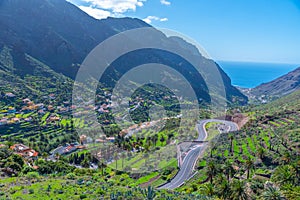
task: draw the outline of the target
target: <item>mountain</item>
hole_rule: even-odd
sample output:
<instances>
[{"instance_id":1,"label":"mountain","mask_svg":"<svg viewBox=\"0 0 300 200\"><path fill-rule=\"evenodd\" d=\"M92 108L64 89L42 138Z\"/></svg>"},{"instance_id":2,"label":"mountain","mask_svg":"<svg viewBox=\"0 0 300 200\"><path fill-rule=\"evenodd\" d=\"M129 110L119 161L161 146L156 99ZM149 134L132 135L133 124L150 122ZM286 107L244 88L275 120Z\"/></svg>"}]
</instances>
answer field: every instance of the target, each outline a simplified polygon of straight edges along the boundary
<instances>
[{"instance_id":1,"label":"mountain","mask_svg":"<svg viewBox=\"0 0 300 200\"><path fill-rule=\"evenodd\" d=\"M300 89L300 66L299 68L270 82L262 84L250 90L249 93L252 97L261 98L263 95L263 97L276 98L283 96L284 96L293 92Z\"/></svg>"},{"instance_id":2,"label":"mountain","mask_svg":"<svg viewBox=\"0 0 300 200\"><path fill-rule=\"evenodd\" d=\"M69 2L62 0L9 0L2 0L0 4L0 24L1 28L0 37L0 46L6 45L13 48L13 54L17 55L20 57L26 53L41 61L55 70L71 77L75 76L77 68L71 66L81 63L85 57L95 46L108 37L119 32L133 28L149 26L141 20L125 18L123 19L115 19L97 20L91 17Z\"/></svg>"},{"instance_id":3,"label":"mountain","mask_svg":"<svg viewBox=\"0 0 300 200\"><path fill-rule=\"evenodd\" d=\"M113 35L126 30L151 26L141 20L130 18L110 18L101 20L97 20L91 17L72 4L64 0L2 0L0 3L0 51L4 52L7 56L11 57L12 62L8 65L5 61L1 63L0 68L6 72L12 73L23 78L27 75L36 73L37 69L32 63L28 61L28 57L35 59L55 72L74 79L78 70L80 65L89 52L101 42ZM137 55L149 55L145 57L134 56L134 60L127 58L115 63L116 65L144 63L154 60L165 64L175 68L178 64L174 60L180 61L172 55L168 55L164 52L152 51L137 52ZM228 102L246 103L248 98L231 85L231 80L222 69L218 67L224 82ZM172 38L168 38L161 33L161 41L167 43L173 42L175 47L189 50L191 52L208 63L214 62L205 58L187 42ZM201 77L190 75L191 83L204 100L209 101L209 97L208 90L204 81ZM191 68L187 63L181 67L185 69L186 74L192 74Z\"/></svg>"}]
</instances>

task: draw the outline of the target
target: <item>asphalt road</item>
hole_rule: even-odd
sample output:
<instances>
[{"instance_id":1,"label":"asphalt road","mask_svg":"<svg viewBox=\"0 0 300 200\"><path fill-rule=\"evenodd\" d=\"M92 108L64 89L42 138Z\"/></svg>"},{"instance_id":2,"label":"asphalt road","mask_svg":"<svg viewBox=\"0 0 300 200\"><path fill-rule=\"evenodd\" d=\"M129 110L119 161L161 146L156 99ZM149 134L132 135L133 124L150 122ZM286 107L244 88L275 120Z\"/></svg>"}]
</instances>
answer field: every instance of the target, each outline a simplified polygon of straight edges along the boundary
<instances>
[{"instance_id":1,"label":"asphalt road","mask_svg":"<svg viewBox=\"0 0 300 200\"><path fill-rule=\"evenodd\" d=\"M194 166L200 154L204 151L207 144L208 143L202 143L200 144L195 146L188 152L183 161L179 171L173 179L169 182L159 187L159 189L174 189L181 186L182 185L193 176L193 174ZM207 137L207 133L205 127L206 124L210 122L218 122L223 124L227 127L229 127L225 130L220 130L221 133L226 132L237 131L238 127L236 123L229 121L214 119L205 119L207 120L203 120L199 121L197 125L198 137L196 141L204 141Z\"/></svg>"}]
</instances>

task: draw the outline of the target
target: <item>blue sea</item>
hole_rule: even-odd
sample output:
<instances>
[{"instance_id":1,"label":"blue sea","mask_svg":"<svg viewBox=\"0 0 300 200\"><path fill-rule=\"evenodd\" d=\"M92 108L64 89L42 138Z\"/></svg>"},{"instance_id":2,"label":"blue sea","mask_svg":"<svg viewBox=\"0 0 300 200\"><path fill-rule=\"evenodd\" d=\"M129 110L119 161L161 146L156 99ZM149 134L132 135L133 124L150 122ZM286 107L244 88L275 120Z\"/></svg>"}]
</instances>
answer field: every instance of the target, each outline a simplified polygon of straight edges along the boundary
<instances>
[{"instance_id":1,"label":"blue sea","mask_svg":"<svg viewBox=\"0 0 300 200\"><path fill-rule=\"evenodd\" d=\"M231 79L233 85L245 88L252 88L264 83L271 81L299 67L300 67L300 64L289 64L267 63L262 63L240 62L218 61L217 62L220 66L226 73Z\"/></svg>"}]
</instances>

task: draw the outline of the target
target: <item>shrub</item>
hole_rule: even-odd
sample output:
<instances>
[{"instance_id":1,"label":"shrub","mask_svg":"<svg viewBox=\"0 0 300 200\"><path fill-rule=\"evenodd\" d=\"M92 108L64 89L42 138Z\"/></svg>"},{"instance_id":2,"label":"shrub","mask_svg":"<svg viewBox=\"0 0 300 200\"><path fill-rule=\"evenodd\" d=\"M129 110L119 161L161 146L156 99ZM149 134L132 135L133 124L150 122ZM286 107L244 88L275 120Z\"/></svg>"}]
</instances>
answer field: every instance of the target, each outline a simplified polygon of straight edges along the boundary
<instances>
[{"instance_id":1,"label":"shrub","mask_svg":"<svg viewBox=\"0 0 300 200\"><path fill-rule=\"evenodd\" d=\"M66 176L67 180L68 179L74 180L76 177L77 176L73 173L68 173Z\"/></svg>"},{"instance_id":2,"label":"shrub","mask_svg":"<svg viewBox=\"0 0 300 200\"><path fill-rule=\"evenodd\" d=\"M27 178L32 179L37 179L39 177L39 173L37 172L28 172L26 176Z\"/></svg>"},{"instance_id":3,"label":"shrub","mask_svg":"<svg viewBox=\"0 0 300 200\"><path fill-rule=\"evenodd\" d=\"M34 189L30 188L28 192L30 193L28 194L34 194Z\"/></svg>"}]
</instances>

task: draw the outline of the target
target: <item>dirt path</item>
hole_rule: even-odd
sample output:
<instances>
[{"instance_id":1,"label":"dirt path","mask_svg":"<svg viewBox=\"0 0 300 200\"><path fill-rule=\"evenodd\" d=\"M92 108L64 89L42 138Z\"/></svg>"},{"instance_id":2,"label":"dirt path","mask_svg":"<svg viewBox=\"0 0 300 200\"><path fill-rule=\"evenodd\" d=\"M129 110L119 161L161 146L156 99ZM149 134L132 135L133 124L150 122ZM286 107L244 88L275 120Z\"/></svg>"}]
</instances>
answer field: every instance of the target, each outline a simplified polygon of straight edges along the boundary
<instances>
[{"instance_id":1,"label":"dirt path","mask_svg":"<svg viewBox=\"0 0 300 200\"><path fill-rule=\"evenodd\" d=\"M157 175L157 176L152 178L147 182L140 184L140 187L147 187L157 180L161 177L161 175Z\"/></svg>"}]
</instances>

